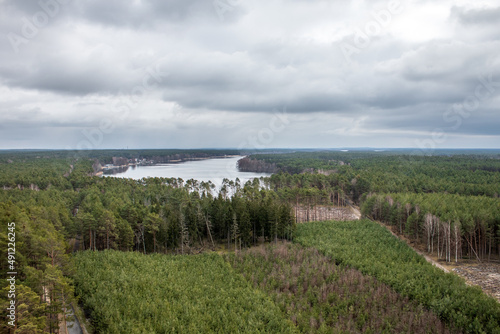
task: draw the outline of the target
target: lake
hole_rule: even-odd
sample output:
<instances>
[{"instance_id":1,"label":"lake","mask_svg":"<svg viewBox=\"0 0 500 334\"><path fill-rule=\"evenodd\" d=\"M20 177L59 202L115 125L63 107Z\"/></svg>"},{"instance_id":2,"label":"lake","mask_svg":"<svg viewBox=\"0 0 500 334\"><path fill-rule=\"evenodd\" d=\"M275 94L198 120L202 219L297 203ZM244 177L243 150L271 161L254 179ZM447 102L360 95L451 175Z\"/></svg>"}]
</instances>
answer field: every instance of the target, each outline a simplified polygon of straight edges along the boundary
<instances>
[{"instance_id":1,"label":"lake","mask_svg":"<svg viewBox=\"0 0 500 334\"><path fill-rule=\"evenodd\" d=\"M112 175L104 175L115 177L124 178L141 179L145 177L181 178L185 181L190 179L194 179L200 181L212 181L219 189L224 178L232 180L239 178L242 185L247 181L256 178L267 177L273 174L269 173L263 173L241 172L237 169L237 161L244 157L236 157L190 161L180 163L168 164L161 164L150 166L130 166L126 171Z\"/></svg>"}]
</instances>

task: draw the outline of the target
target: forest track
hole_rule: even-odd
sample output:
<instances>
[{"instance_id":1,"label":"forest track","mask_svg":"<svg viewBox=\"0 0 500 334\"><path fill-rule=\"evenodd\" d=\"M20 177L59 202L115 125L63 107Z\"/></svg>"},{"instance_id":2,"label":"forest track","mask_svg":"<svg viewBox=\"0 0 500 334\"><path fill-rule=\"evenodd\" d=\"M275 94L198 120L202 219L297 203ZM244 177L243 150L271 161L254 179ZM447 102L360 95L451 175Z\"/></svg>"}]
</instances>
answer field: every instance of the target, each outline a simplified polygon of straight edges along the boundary
<instances>
[{"instance_id":1,"label":"forest track","mask_svg":"<svg viewBox=\"0 0 500 334\"><path fill-rule=\"evenodd\" d=\"M61 323L59 332L61 333L68 334L87 334L87 330L84 330L84 326L81 326L80 321L76 315L74 310L72 306L71 307L71 308L69 316L74 318L72 319L74 320L69 320L65 322L63 320Z\"/></svg>"},{"instance_id":2,"label":"forest track","mask_svg":"<svg viewBox=\"0 0 500 334\"><path fill-rule=\"evenodd\" d=\"M465 280L468 285L481 287L482 291L495 299L500 303L500 264L491 262L478 262L474 260L461 260L458 264L452 263L440 264L438 260L420 250L411 242L406 238L398 235L392 231L390 227L380 222L372 220L375 222L384 227L393 235L399 239L405 241L409 247L422 256L430 263L447 273L452 273L461 277Z\"/></svg>"},{"instance_id":3,"label":"forest track","mask_svg":"<svg viewBox=\"0 0 500 334\"><path fill-rule=\"evenodd\" d=\"M351 208L354 214L357 218L357 220L360 220L362 216L360 211L359 208L356 207L350 204L349 205Z\"/></svg>"},{"instance_id":4,"label":"forest track","mask_svg":"<svg viewBox=\"0 0 500 334\"><path fill-rule=\"evenodd\" d=\"M352 211L354 216L355 216L357 220L360 220L362 216L361 212L360 211L359 207L358 207L353 204L352 204L350 199L346 199L346 204L350 207Z\"/></svg>"},{"instance_id":5,"label":"forest track","mask_svg":"<svg viewBox=\"0 0 500 334\"><path fill-rule=\"evenodd\" d=\"M373 221L385 228L394 236L399 239L403 241L417 253L425 258L427 262L428 262L447 273L451 272L450 271L442 265L440 264L429 256L425 254L425 253L414 247L408 239L393 232L391 228L388 226L378 221L372 220Z\"/></svg>"}]
</instances>

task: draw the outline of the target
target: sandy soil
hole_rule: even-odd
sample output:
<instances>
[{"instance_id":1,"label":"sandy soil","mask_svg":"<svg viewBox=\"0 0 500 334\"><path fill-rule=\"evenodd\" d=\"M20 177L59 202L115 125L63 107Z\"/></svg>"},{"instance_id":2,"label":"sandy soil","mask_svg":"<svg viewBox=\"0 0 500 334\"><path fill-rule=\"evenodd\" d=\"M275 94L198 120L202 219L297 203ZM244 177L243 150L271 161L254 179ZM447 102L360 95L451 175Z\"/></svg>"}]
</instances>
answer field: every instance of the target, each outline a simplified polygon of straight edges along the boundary
<instances>
[{"instance_id":1,"label":"sandy soil","mask_svg":"<svg viewBox=\"0 0 500 334\"><path fill-rule=\"evenodd\" d=\"M296 217L298 223L317 221L335 220L339 221L358 220L361 216L360 211L350 206L339 207L335 206L325 206L319 205L314 207L302 206L294 207L294 213Z\"/></svg>"},{"instance_id":2,"label":"sandy soil","mask_svg":"<svg viewBox=\"0 0 500 334\"><path fill-rule=\"evenodd\" d=\"M464 264L457 266L453 268L453 272L463 277L469 284L474 285L480 286L482 290L500 302L500 264L496 263L477 263L475 264Z\"/></svg>"},{"instance_id":3,"label":"sandy soil","mask_svg":"<svg viewBox=\"0 0 500 334\"><path fill-rule=\"evenodd\" d=\"M438 260L437 256L428 254L422 250L422 245L418 245L414 242L410 242L407 238L399 236L392 231L390 227L378 222L378 223L386 228L395 236L404 241L418 253L424 257L429 262L446 272L451 272L460 276L470 285L474 285L478 286L487 294L491 296L500 302L500 264L498 261L494 262L479 262L475 260L461 260L457 263L454 262L448 263L442 260Z\"/></svg>"}]
</instances>

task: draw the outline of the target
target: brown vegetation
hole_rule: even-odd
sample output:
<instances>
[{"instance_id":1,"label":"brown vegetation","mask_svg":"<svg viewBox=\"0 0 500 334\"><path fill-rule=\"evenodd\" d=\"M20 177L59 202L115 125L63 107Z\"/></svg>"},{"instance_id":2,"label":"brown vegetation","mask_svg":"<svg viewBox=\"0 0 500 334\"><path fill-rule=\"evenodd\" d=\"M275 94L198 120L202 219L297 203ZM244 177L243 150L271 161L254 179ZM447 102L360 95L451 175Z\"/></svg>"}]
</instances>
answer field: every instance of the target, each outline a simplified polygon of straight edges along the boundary
<instances>
[{"instance_id":1,"label":"brown vegetation","mask_svg":"<svg viewBox=\"0 0 500 334\"><path fill-rule=\"evenodd\" d=\"M336 265L332 260L312 248L304 248L298 245L284 242L274 246L261 246L252 248L229 259L233 266L252 282L254 286L270 293L274 300L298 327L301 332L330 332L345 331L355 333L364 332L383 333L449 333L450 329L434 314L397 293L386 285L381 283L371 276L365 276L358 271L348 267Z\"/></svg>"}]
</instances>

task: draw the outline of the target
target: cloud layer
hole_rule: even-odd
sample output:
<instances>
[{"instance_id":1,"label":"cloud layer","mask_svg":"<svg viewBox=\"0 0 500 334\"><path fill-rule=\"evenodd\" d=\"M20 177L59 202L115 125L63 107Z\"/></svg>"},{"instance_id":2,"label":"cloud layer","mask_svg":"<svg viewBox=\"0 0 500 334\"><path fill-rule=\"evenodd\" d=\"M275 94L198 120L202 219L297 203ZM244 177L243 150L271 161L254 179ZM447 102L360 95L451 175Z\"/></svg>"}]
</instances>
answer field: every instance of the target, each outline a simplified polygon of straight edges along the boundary
<instances>
[{"instance_id":1,"label":"cloud layer","mask_svg":"<svg viewBox=\"0 0 500 334\"><path fill-rule=\"evenodd\" d=\"M430 146L441 147L499 147L500 57L500 8L495 1L444 0L437 3L424 0L392 1L214 0L136 0L126 4L117 0L104 1L44 0L37 2L2 0L0 6L0 149L14 148L237 147L255 148L272 147L344 147L349 146L408 147ZM435 133L444 134L435 141Z\"/></svg>"}]
</instances>

